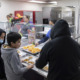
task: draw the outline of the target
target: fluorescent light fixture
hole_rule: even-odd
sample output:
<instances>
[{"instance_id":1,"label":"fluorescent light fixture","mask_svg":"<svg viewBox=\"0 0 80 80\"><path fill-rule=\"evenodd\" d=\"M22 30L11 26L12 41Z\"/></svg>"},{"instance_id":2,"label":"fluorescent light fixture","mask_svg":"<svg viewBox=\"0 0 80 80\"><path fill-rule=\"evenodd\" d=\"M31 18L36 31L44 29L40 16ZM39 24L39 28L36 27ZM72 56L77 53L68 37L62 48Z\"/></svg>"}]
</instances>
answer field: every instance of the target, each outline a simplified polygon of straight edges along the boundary
<instances>
[{"instance_id":1,"label":"fluorescent light fixture","mask_svg":"<svg viewBox=\"0 0 80 80\"><path fill-rule=\"evenodd\" d=\"M57 4L57 2L55 1L51 1L53 2L48 2L50 3Z\"/></svg>"},{"instance_id":2,"label":"fluorescent light fixture","mask_svg":"<svg viewBox=\"0 0 80 80\"><path fill-rule=\"evenodd\" d=\"M43 1L35 1L33 0L28 2L37 3L47 3Z\"/></svg>"}]
</instances>

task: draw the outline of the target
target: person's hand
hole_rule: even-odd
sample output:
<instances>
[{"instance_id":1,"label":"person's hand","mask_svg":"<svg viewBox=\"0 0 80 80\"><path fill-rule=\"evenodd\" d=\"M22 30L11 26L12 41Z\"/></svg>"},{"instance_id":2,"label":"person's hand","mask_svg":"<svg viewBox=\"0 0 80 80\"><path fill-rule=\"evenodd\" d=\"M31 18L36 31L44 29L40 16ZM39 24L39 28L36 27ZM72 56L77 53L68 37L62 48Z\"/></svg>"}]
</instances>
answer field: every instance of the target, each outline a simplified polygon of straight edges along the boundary
<instances>
[{"instance_id":1,"label":"person's hand","mask_svg":"<svg viewBox=\"0 0 80 80\"><path fill-rule=\"evenodd\" d=\"M36 44L35 42L35 46L38 46L39 45L38 41Z\"/></svg>"},{"instance_id":2,"label":"person's hand","mask_svg":"<svg viewBox=\"0 0 80 80\"><path fill-rule=\"evenodd\" d=\"M30 69L34 67L34 65L29 65L28 64L27 69Z\"/></svg>"}]
</instances>

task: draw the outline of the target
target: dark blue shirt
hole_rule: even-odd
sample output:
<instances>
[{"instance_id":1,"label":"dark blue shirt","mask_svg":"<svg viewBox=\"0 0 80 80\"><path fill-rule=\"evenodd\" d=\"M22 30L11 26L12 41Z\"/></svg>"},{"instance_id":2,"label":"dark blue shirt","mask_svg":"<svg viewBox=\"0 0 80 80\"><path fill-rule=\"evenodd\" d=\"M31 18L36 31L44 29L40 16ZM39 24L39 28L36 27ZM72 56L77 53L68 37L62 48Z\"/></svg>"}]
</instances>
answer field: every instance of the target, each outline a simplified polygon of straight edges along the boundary
<instances>
[{"instance_id":1,"label":"dark blue shirt","mask_svg":"<svg viewBox=\"0 0 80 80\"><path fill-rule=\"evenodd\" d=\"M51 28L47 33L45 37L41 39L38 43L40 44L45 42L50 38Z\"/></svg>"}]
</instances>

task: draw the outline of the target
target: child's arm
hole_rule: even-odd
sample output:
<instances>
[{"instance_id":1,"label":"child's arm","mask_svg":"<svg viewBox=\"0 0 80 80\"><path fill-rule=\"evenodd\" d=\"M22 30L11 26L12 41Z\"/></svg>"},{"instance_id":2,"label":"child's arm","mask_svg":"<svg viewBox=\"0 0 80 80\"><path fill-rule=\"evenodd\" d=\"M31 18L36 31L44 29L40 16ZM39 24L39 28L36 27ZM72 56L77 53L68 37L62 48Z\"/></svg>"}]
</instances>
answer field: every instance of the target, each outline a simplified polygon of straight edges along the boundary
<instances>
[{"instance_id":1,"label":"child's arm","mask_svg":"<svg viewBox=\"0 0 80 80\"><path fill-rule=\"evenodd\" d=\"M23 67L20 61L19 57L17 53L13 53L10 63L13 71L15 74L22 74L28 70L29 69L33 67L31 66L27 68L28 67Z\"/></svg>"}]
</instances>

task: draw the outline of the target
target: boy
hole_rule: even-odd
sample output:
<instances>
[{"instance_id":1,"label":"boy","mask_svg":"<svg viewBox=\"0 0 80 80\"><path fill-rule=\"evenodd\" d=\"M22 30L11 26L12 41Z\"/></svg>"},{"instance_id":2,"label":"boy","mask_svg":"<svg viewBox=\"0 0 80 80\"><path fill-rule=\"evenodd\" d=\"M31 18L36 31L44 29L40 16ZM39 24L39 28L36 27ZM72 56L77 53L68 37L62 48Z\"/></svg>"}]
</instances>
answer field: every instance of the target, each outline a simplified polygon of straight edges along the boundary
<instances>
[{"instance_id":1,"label":"boy","mask_svg":"<svg viewBox=\"0 0 80 80\"><path fill-rule=\"evenodd\" d=\"M21 63L19 56L17 52L17 48L19 48L21 44L21 37L18 33L14 32L10 32L7 36L7 39L8 45L3 45L1 49L2 55L1 55L4 62L6 76L7 78L7 80L23 80L22 77L24 72L28 71L27 70L32 68L34 66L32 65L28 65L27 67L23 67L23 65Z\"/></svg>"}]
</instances>

